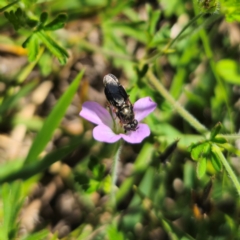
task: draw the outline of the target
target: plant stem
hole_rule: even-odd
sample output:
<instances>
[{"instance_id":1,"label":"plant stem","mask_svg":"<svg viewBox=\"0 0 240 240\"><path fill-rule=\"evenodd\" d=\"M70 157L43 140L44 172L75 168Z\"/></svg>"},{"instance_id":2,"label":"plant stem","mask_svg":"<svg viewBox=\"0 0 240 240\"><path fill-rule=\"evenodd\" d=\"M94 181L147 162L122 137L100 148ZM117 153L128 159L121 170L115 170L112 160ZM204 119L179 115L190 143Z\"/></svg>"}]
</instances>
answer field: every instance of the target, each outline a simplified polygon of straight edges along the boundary
<instances>
[{"instance_id":1,"label":"plant stem","mask_svg":"<svg viewBox=\"0 0 240 240\"><path fill-rule=\"evenodd\" d=\"M36 58L33 62L31 62L25 67L24 67L20 73L17 78L17 82L20 83L24 82L29 74L31 73L33 69L36 65L40 59L44 51L44 47L41 47L38 54Z\"/></svg>"},{"instance_id":2,"label":"plant stem","mask_svg":"<svg viewBox=\"0 0 240 240\"><path fill-rule=\"evenodd\" d=\"M240 134L220 134L222 137L226 138L226 139L231 141L232 140L236 140L240 139Z\"/></svg>"},{"instance_id":3,"label":"plant stem","mask_svg":"<svg viewBox=\"0 0 240 240\"><path fill-rule=\"evenodd\" d=\"M177 112L192 126L200 133L206 136L207 132L208 134L208 129L203 125L186 110L182 107L180 103L176 101L175 100L169 93L161 83L154 75L151 71L148 71L147 75L149 79L149 80L164 98L172 105L173 105Z\"/></svg>"},{"instance_id":4,"label":"plant stem","mask_svg":"<svg viewBox=\"0 0 240 240\"><path fill-rule=\"evenodd\" d=\"M217 145L214 144L212 147L212 150L217 156L221 161L225 168L236 189L238 193L239 197L240 195L240 185L238 180L235 174L230 166L228 162L222 153L220 149Z\"/></svg>"},{"instance_id":5,"label":"plant stem","mask_svg":"<svg viewBox=\"0 0 240 240\"><path fill-rule=\"evenodd\" d=\"M118 162L120 158L120 155L122 147L121 140L117 143L117 150L113 160L112 170L111 187L111 202L114 207L115 205L116 200L115 193L116 185L118 170Z\"/></svg>"}]
</instances>

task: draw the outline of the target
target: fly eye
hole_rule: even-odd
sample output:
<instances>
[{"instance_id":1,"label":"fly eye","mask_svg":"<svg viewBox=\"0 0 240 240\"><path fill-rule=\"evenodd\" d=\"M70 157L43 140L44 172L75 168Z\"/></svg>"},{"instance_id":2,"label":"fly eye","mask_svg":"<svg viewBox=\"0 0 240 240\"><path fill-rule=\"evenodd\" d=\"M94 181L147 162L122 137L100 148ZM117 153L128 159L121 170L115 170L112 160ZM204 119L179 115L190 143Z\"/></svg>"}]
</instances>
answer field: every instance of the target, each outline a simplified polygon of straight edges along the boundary
<instances>
[{"instance_id":1,"label":"fly eye","mask_svg":"<svg viewBox=\"0 0 240 240\"><path fill-rule=\"evenodd\" d=\"M135 119L134 119L133 123L136 127L138 125L138 121Z\"/></svg>"}]
</instances>

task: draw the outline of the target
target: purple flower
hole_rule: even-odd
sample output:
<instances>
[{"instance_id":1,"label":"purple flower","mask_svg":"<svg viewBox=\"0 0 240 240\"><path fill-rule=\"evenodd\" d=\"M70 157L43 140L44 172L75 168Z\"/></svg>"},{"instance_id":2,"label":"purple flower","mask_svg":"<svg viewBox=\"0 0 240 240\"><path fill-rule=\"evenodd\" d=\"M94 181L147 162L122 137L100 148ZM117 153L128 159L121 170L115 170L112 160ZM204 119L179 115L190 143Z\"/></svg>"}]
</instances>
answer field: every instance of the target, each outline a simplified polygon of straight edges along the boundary
<instances>
[{"instance_id":1,"label":"purple flower","mask_svg":"<svg viewBox=\"0 0 240 240\"><path fill-rule=\"evenodd\" d=\"M126 141L130 143L139 143L143 141L143 139L150 135L150 130L147 124L141 123L140 122L143 119L153 111L154 111L157 105L150 97L140 98L133 106L133 109L135 114L135 118L139 123L136 131L128 131L125 133L123 128L119 122L118 118L116 116L112 116L108 111L96 102L88 101L82 105L82 109L80 113L80 116L93 123L97 125L93 130L93 137L97 140L102 142L113 143L121 139L122 138Z\"/></svg>"}]
</instances>

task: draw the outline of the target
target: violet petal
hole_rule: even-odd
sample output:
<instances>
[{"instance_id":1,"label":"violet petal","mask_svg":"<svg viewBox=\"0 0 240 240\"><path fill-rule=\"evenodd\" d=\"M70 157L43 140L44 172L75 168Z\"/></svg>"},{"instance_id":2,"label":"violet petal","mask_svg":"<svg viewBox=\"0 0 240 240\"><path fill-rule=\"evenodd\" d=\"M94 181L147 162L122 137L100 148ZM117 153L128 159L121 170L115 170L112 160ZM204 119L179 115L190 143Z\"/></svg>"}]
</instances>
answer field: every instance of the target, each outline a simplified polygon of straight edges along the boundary
<instances>
[{"instance_id":1,"label":"violet petal","mask_svg":"<svg viewBox=\"0 0 240 240\"><path fill-rule=\"evenodd\" d=\"M121 139L121 136L114 133L111 128L105 125L97 125L93 130L93 135L94 139L101 142L112 143L113 143Z\"/></svg>"},{"instance_id":2,"label":"violet petal","mask_svg":"<svg viewBox=\"0 0 240 240\"><path fill-rule=\"evenodd\" d=\"M147 124L141 123L138 124L138 129L135 131L130 131L125 134L120 134L123 139L127 142L132 143L140 143L144 140L143 139L150 135L150 130Z\"/></svg>"},{"instance_id":3,"label":"violet petal","mask_svg":"<svg viewBox=\"0 0 240 240\"><path fill-rule=\"evenodd\" d=\"M103 124L108 126L111 127L113 123L112 120L110 113L104 108L99 104L97 102L87 101L88 102L84 102L82 106L82 110L81 110L79 115L89 121L95 124L100 125L98 124Z\"/></svg>"},{"instance_id":4,"label":"violet petal","mask_svg":"<svg viewBox=\"0 0 240 240\"><path fill-rule=\"evenodd\" d=\"M135 102L133 107L135 115L135 119L139 121L141 121L143 119L153 111L154 111L157 105L155 102L154 103L150 97L144 97L146 98L142 98Z\"/></svg>"}]
</instances>

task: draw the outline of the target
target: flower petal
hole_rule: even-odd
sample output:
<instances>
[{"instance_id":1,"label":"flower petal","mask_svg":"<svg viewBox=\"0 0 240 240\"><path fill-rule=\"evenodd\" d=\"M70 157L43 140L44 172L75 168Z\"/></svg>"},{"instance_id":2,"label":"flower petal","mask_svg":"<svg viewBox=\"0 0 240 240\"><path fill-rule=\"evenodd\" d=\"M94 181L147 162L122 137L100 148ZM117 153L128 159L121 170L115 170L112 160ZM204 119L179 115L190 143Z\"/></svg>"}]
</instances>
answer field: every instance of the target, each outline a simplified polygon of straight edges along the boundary
<instances>
[{"instance_id":1,"label":"flower petal","mask_svg":"<svg viewBox=\"0 0 240 240\"><path fill-rule=\"evenodd\" d=\"M130 143L138 143L142 142L144 138L148 137L150 134L150 130L147 124L141 123L138 124L138 129L135 131L130 131L125 134L120 134L122 138L126 141Z\"/></svg>"},{"instance_id":2,"label":"flower petal","mask_svg":"<svg viewBox=\"0 0 240 240\"><path fill-rule=\"evenodd\" d=\"M121 136L114 133L111 128L105 125L97 125L93 130L93 135L94 139L101 142L112 143L113 143L121 139Z\"/></svg>"},{"instance_id":3,"label":"flower petal","mask_svg":"<svg viewBox=\"0 0 240 240\"><path fill-rule=\"evenodd\" d=\"M139 121L141 121L143 119L153 111L154 111L157 105L155 102L154 103L150 97L144 97L146 98L142 98L135 102L133 107L135 115L135 119Z\"/></svg>"},{"instance_id":4,"label":"flower petal","mask_svg":"<svg viewBox=\"0 0 240 240\"><path fill-rule=\"evenodd\" d=\"M84 102L82 106L82 110L81 110L79 115L89 121L95 124L100 125L98 124L103 124L108 126L111 127L113 123L112 120L110 113L104 108L99 104L96 102L90 101L86 101L88 102Z\"/></svg>"}]
</instances>

